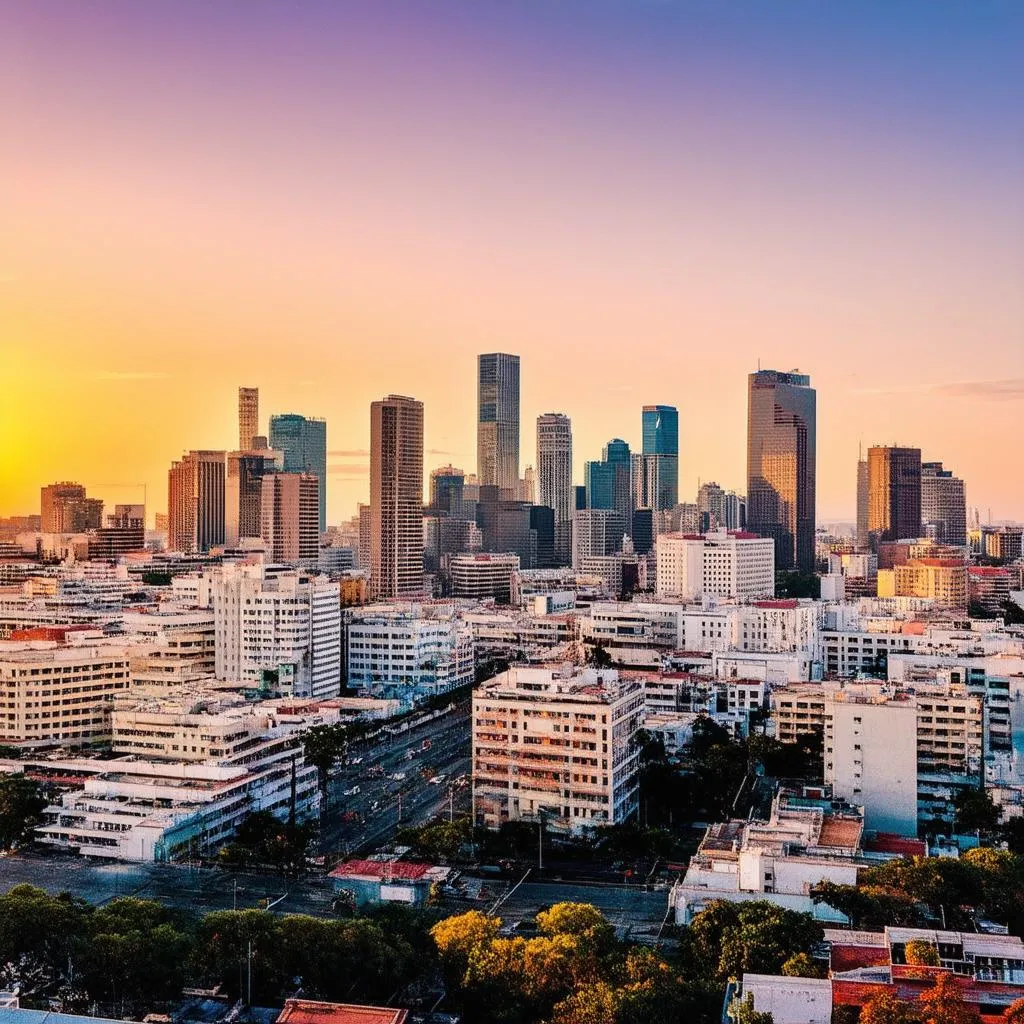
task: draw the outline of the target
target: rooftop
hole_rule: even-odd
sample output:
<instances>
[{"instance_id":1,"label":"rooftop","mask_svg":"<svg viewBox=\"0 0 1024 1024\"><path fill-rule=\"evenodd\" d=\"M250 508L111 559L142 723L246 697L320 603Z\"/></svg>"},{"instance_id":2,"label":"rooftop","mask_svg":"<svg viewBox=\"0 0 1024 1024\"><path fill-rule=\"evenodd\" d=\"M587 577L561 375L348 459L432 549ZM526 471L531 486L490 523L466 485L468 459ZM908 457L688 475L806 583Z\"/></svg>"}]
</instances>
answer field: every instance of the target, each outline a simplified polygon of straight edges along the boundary
<instances>
[{"instance_id":1,"label":"rooftop","mask_svg":"<svg viewBox=\"0 0 1024 1024\"><path fill-rule=\"evenodd\" d=\"M277 1024L403 1024L407 1017L407 1010L380 1007L289 999L277 1020Z\"/></svg>"}]
</instances>

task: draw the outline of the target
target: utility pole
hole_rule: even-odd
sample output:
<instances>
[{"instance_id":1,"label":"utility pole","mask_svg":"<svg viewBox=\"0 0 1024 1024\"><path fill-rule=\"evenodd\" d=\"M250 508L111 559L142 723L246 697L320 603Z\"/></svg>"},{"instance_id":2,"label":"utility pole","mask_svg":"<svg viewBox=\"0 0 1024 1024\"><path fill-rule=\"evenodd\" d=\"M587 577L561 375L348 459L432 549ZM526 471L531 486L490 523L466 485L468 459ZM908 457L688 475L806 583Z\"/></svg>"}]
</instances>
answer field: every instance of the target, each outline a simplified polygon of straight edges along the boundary
<instances>
[{"instance_id":1,"label":"utility pole","mask_svg":"<svg viewBox=\"0 0 1024 1024\"><path fill-rule=\"evenodd\" d=\"M449 822L453 824L454 818L454 785L449 785Z\"/></svg>"},{"instance_id":2,"label":"utility pole","mask_svg":"<svg viewBox=\"0 0 1024 1024\"><path fill-rule=\"evenodd\" d=\"M247 946L247 1006L252 1007L252 943L250 939Z\"/></svg>"},{"instance_id":3,"label":"utility pole","mask_svg":"<svg viewBox=\"0 0 1024 1024\"><path fill-rule=\"evenodd\" d=\"M542 856L542 846L544 826L544 822L543 813L540 813L538 817L538 873L542 872L543 867Z\"/></svg>"}]
</instances>

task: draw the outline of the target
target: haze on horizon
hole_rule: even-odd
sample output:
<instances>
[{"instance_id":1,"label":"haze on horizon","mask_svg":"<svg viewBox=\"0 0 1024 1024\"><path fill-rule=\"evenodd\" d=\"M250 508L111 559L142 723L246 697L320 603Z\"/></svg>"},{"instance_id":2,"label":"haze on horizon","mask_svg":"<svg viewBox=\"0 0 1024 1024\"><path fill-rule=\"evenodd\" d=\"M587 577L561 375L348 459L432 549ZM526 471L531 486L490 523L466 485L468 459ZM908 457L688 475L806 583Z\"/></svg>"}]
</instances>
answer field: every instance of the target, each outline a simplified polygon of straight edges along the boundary
<instances>
[{"instance_id":1,"label":"haze on horizon","mask_svg":"<svg viewBox=\"0 0 1024 1024\"><path fill-rule=\"evenodd\" d=\"M425 403L427 469L450 462L475 471L476 354L493 350L522 356L522 466L534 462L536 415L554 409L572 417L576 481L612 436L638 445L643 404L668 403L680 408L680 497L691 501L700 479L745 489L746 374L760 366L808 372L818 393L818 520L852 519L858 443L913 444L966 480L968 504L1001 519L1024 519L1020 433L1024 386L1024 61L1024 6L1006 2L741 5L690 0L566 0L560 4L398 3L232 3L17 0L0 10L2 240L0 244L0 516L38 511L40 485L73 478L109 503L148 499L150 517L165 506L168 465L186 449L235 447L237 386L260 387L262 430L271 412L299 412L328 419L328 522L348 517L368 495L369 402L388 393L411 394Z\"/></svg>"}]
</instances>

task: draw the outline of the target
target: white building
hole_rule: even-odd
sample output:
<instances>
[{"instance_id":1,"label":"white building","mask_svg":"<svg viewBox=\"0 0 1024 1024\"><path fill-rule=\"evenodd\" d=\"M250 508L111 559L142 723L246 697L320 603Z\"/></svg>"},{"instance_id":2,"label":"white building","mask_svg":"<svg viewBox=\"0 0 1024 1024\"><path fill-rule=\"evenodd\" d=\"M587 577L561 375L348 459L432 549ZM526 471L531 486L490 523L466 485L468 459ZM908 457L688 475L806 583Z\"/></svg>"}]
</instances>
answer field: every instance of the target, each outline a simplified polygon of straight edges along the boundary
<instances>
[{"instance_id":1,"label":"white building","mask_svg":"<svg viewBox=\"0 0 1024 1024\"><path fill-rule=\"evenodd\" d=\"M475 668L474 643L471 628L456 615L452 604L413 603L394 605L380 604L349 610L346 615L346 677L348 686L373 695L395 698L408 704L473 683Z\"/></svg>"},{"instance_id":2,"label":"white building","mask_svg":"<svg viewBox=\"0 0 1024 1024\"><path fill-rule=\"evenodd\" d=\"M740 600L752 600L772 597L774 593L774 542L769 538L762 538L748 533L719 531L702 535L667 533L659 535L656 542L657 561L656 590L659 596L677 597L686 600L699 600L707 595Z\"/></svg>"},{"instance_id":3,"label":"white building","mask_svg":"<svg viewBox=\"0 0 1024 1024\"><path fill-rule=\"evenodd\" d=\"M60 644L54 641L0 641L0 741L33 745L52 743L76 747L106 740L110 735L110 713L114 696L129 687L132 651L129 646L104 641L90 630L88 637L78 643Z\"/></svg>"},{"instance_id":4,"label":"white building","mask_svg":"<svg viewBox=\"0 0 1024 1024\"><path fill-rule=\"evenodd\" d=\"M622 514L614 509L581 509L574 512L572 518L572 565L574 569L585 573L583 566L591 559L612 555L620 551L628 526Z\"/></svg>"},{"instance_id":5,"label":"white building","mask_svg":"<svg viewBox=\"0 0 1024 1024\"><path fill-rule=\"evenodd\" d=\"M509 820L544 820L576 832L602 824L619 824L629 819L638 809L639 751L635 737L641 721L644 691L636 681L623 679L614 671L560 667L513 668L478 687L473 694L473 815L476 823L494 829Z\"/></svg>"},{"instance_id":6,"label":"white building","mask_svg":"<svg viewBox=\"0 0 1024 1024\"><path fill-rule=\"evenodd\" d=\"M240 563L221 567L211 573L211 591L216 633L216 678L259 685L267 682L269 689L299 697L328 698L339 694L341 675L341 614L339 585L321 577L310 577L292 568Z\"/></svg>"},{"instance_id":7,"label":"white building","mask_svg":"<svg viewBox=\"0 0 1024 1024\"><path fill-rule=\"evenodd\" d=\"M788 909L811 914L818 920L846 923L846 916L825 904L814 904L809 889L823 880L845 885L856 885L858 868L867 865L860 845L865 821L860 807L841 803L823 794L805 795L783 790L774 798L770 820L734 820L710 825L682 880L673 887L671 898L677 924L687 925L714 900L742 901L767 900Z\"/></svg>"}]
</instances>

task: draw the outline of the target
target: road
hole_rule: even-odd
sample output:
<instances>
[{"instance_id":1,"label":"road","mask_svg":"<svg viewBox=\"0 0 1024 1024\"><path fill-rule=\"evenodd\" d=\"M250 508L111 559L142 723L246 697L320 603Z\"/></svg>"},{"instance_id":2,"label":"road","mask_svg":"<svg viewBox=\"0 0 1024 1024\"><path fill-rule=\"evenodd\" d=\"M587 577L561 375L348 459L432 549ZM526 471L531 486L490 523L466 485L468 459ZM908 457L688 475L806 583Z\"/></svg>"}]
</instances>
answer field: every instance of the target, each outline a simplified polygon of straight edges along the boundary
<instances>
[{"instance_id":1,"label":"road","mask_svg":"<svg viewBox=\"0 0 1024 1024\"><path fill-rule=\"evenodd\" d=\"M320 851L329 857L364 852L391 841L399 828L423 824L440 814L460 815L470 809L470 787L453 785L461 777L468 777L470 766L470 711L468 700L443 716L400 735L352 749L349 761L359 758L361 762L335 769L328 783L327 800L321 814ZM445 774L444 785L430 784L429 778ZM349 813L357 816L357 820L344 820ZM428 750L421 750L425 741L429 743Z\"/></svg>"}]
</instances>

